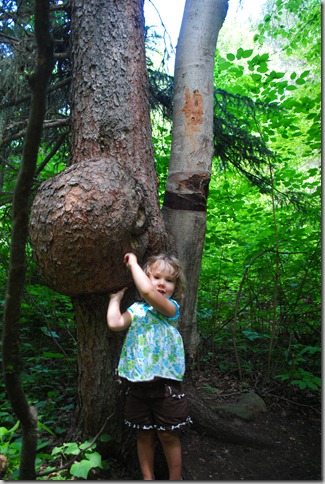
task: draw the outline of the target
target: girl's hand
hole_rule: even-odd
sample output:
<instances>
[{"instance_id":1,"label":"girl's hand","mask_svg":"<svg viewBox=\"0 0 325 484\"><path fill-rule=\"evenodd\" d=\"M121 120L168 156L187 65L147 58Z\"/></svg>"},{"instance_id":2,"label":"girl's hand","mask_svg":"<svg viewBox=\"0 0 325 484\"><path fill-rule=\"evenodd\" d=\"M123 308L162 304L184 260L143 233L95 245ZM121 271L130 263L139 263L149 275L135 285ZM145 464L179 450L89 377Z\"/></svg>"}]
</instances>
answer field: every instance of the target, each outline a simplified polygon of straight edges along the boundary
<instances>
[{"instance_id":1,"label":"girl's hand","mask_svg":"<svg viewBox=\"0 0 325 484\"><path fill-rule=\"evenodd\" d=\"M137 264L137 256L135 254L131 253L126 253L124 257L124 262L126 265L129 270L133 264Z\"/></svg>"},{"instance_id":2,"label":"girl's hand","mask_svg":"<svg viewBox=\"0 0 325 484\"><path fill-rule=\"evenodd\" d=\"M109 296L110 301L114 300L120 303L123 298L124 294L127 289L127 287L124 287L124 288L115 293L111 293Z\"/></svg>"}]
</instances>

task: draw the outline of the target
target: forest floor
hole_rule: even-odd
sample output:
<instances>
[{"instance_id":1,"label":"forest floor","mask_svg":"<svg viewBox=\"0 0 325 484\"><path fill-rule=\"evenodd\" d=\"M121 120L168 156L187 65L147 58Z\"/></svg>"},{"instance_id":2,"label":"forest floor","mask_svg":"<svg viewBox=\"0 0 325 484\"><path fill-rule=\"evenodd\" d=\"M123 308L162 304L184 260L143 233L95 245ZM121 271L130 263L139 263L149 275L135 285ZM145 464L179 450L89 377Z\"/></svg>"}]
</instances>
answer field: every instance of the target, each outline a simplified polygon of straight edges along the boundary
<instances>
[{"instance_id":1,"label":"forest floor","mask_svg":"<svg viewBox=\"0 0 325 484\"><path fill-rule=\"evenodd\" d=\"M184 480L208 480L217 481L224 480L237 481L246 480L250 481L261 480L267 481L276 480L293 480L322 481L322 441L321 434L322 428L320 403L315 400L315 396L305 390L304 395L285 395L279 388L270 390L263 388L260 393L255 387L255 393L260 394L266 405L266 412L256 413L251 421L244 421L237 418L235 423L257 433L269 436L274 442L274 446L266 448L260 447L254 448L247 445L226 443L199 433L192 429L186 430L182 435ZM235 402L238 396L244 392L239 383L230 377L222 378L214 370L201 372L194 377L197 388L208 405L213 399L213 405ZM115 475L108 480L133 480L126 471L116 466ZM157 476L157 480L166 480L164 476ZM207 388L216 390L215 392L207 391Z\"/></svg>"}]
</instances>

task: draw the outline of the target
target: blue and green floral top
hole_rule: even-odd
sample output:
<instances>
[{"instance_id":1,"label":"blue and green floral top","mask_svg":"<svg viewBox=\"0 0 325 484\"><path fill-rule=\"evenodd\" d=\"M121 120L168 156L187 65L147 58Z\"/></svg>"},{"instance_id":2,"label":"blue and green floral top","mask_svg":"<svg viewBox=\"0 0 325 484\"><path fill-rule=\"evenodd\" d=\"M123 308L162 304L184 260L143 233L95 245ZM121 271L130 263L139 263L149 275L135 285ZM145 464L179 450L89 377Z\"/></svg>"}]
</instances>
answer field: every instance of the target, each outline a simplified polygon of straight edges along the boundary
<instances>
[{"instance_id":1,"label":"blue and green floral top","mask_svg":"<svg viewBox=\"0 0 325 484\"><path fill-rule=\"evenodd\" d=\"M141 303L137 302L132 305L128 309L132 317L132 322L129 328L123 344L118 369L118 375L134 382L145 381L149 381L156 377L160 377L178 380L182 380L185 370L185 359L183 341L181 336L176 327L180 313L180 309L178 303L172 299L169 300L176 306L176 315L172 318L167 318L146 303Z\"/></svg>"}]
</instances>

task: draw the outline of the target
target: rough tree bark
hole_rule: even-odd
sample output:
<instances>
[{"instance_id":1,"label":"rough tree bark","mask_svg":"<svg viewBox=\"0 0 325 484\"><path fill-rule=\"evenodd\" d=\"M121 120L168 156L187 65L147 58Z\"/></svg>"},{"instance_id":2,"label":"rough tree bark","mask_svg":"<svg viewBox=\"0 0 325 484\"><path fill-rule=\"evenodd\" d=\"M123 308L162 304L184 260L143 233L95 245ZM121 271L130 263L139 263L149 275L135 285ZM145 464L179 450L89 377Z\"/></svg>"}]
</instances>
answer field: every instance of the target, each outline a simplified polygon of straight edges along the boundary
<instances>
[{"instance_id":1,"label":"rough tree bark","mask_svg":"<svg viewBox=\"0 0 325 484\"><path fill-rule=\"evenodd\" d=\"M30 81L32 96L31 110L23 149L22 162L17 179L14 191L13 208L13 225L11 239L9 270L4 311L3 334L3 369L6 388L9 399L13 409L22 426L22 445L19 480L35 480L35 463L37 443L37 408L29 405L25 395L20 376L21 364L19 355L20 339L19 334L21 302L26 270L26 256L25 251L28 232L28 225L30 198L33 180L41 138L43 120L45 115L47 86L54 63L53 50L53 43L50 33L49 6L48 1L36 0L35 7L35 33L38 49L36 70Z\"/></svg>"},{"instance_id":2,"label":"rough tree bark","mask_svg":"<svg viewBox=\"0 0 325 484\"><path fill-rule=\"evenodd\" d=\"M143 0L121 2L93 0L86 2L76 0L71 3L72 27L72 103L71 118L72 140L72 166L41 186L33 203L30 228L31 238L38 264L51 287L60 292L73 296L108 292L128 282L128 275L121 262L126 251L134 250L142 261L146 253L158 251L165 237L164 224L160 213L157 189L157 178L153 159L148 88L145 58Z\"/></svg>"}]
</instances>

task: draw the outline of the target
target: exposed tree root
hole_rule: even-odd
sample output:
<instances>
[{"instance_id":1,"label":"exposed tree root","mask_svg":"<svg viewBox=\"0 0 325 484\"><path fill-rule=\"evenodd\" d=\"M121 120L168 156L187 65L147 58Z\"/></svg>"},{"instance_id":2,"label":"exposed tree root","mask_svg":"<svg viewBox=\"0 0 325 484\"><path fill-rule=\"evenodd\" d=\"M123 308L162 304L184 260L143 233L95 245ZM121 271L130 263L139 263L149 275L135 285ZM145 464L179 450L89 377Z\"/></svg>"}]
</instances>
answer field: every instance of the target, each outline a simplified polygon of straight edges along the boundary
<instances>
[{"instance_id":1,"label":"exposed tree root","mask_svg":"<svg viewBox=\"0 0 325 484\"><path fill-rule=\"evenodd\" d=\"M254 433L247 425L238 425L233 421L217 414L213 410L206 402L204 402L193 385L190 381L186 381L185 384L186 388L186 392L190 402L190 411L193 422L192 428L201 434L210 436L222 442L241 444L247 445L251 447L271 447L275 445L275 443L269 436Z\"/></svg>"}]
</instances>

